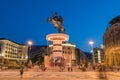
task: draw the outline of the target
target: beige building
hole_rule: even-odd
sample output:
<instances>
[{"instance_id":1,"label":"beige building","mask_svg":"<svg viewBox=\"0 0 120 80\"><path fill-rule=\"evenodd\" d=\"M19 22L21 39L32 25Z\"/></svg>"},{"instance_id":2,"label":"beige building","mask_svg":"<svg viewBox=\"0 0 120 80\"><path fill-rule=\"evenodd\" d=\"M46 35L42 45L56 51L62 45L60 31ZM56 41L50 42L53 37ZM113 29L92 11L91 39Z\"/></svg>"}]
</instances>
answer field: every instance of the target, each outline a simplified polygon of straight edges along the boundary
<instances>
[{"instance_id":1,"label":"beige building","mask_svg":"<svg viewBox=\"0 0 120 80\"><path fill-rule=\"evenodd\" d=\"M27 51L28 53L27 49L28 50L27 46L20 44L17 43L7 39L3 38L1 38L0 41L0 63L3 64L10 66L15 66L19 64L20 62L25 61L26 61L27 57Z\"/></svg>"},{"instance_id":2,"label":"beige building","mask_svg":"<svg viewBox=\"0 0 120 80\"><path fill-rule=\"evenodd\" d=\"M110 21L109 25L110 23L110 25L106 30L104 34L103 41L104 39L105 53L105 61L108 66L120 66L120 16L118 16L116 17Z\"/></svg>"},{"instance_id":3,"label":"beige building","mask_svg":"<svg viewBox=\"0 0 120 80\"><path fill-rule=\"evenodd\" d=\"M99 48L95 48L93 49L92 60L94 64L101 64L104 60L104 53L103 49Z\"/></svg>"}]
</instances>

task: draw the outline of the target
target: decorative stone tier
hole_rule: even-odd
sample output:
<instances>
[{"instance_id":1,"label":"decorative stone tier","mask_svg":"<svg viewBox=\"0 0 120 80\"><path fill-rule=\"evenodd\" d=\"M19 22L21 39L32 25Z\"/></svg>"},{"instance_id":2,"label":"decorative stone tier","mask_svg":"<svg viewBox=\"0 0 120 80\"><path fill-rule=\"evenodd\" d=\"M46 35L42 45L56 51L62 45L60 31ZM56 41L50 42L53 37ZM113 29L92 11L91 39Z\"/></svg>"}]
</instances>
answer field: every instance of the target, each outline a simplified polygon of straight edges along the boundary
<instances>
[{"instance_id":1,"label":"decorative stone tier","mask_svg":"<svg viewBox=\"0 0 120 80\"><path fill-rule=\"evenodd\" d=\"M63 41L68 41L69 37L67 34L57 33L53 33L55 34L51 34L47 35L46 39L49 41L54 41L58 40Z\"/></svg>"}]
</instances>

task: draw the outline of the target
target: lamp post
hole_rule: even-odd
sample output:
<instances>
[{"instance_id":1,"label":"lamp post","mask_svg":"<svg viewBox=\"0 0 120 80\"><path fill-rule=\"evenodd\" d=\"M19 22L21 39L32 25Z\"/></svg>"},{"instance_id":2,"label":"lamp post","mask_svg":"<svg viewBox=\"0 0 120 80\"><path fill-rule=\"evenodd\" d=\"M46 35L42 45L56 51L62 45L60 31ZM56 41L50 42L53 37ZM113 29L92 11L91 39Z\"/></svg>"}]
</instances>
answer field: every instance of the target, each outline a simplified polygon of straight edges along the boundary
<instances>
[{"instance_id":1,"label":"lamp post","mask_svg":"<svg viewBox=\"0 0 120 80\"><path fill-rule=\"evenodd\" d=\"M31 49L32 41L28 41L27 43L28 47L28 56L27 63L29 63L30 57L30 53Z\"/></svg>"},{"instance_id":2,"label":"lamp post","mask_svg":"<svg viewBox=\"0 0 120 80\"><path fill-rule=\"evenodd\" d=\"M89 41L89 45L91 46L91 52L93 52L93 48L94 42L93 41Z\"/></svg>"},{"instance_id":3,"label":"lamp post","mask_svg":"<svg viewBox=\"0 0 120 80\"><path fill-rule=\"evenodd\" d=\"M93 41L89 41L89 45L91 46L91 50L93 62L94 65L95 63L95 59L93 49L94 42Z\"/></svg>"}]
</instances>

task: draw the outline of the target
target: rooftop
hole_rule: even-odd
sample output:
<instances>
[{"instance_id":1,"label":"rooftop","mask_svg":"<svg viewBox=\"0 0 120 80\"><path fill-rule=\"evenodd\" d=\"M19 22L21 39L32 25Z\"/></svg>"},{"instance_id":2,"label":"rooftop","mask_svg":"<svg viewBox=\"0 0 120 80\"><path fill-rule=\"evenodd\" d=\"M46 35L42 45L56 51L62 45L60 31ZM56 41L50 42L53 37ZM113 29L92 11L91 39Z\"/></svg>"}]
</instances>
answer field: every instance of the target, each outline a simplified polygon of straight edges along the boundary
<instances>
[{"instance_id":1,"label":"rooftop","mask_svg":"<svg viewBox=\"0 0 120 80\"><path fill-rule=\"evenodd\" d=\"M26 44L21 44L11 40L6 38L0 38L0 40L7 40L20 45L24 45Z\"/></svg>"},{"instance_id":2,"label":"rooftop","mask_svg":"<svg viewBox=\"0 0 120 80\"><path fill-rule=\"evenodd\" d=\"M112 24L119 23L120 23L120 15L118 16L117 16L110 21L109 24L114 25Z\"/></svg>"}]
</instances>

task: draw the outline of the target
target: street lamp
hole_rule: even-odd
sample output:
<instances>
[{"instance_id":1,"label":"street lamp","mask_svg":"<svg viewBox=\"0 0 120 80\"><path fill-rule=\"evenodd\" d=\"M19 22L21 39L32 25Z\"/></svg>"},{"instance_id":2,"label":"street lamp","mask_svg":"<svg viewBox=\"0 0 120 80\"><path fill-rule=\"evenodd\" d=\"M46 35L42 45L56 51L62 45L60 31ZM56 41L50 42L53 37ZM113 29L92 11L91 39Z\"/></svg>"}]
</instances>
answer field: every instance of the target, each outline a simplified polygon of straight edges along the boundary
<instances>
[{"instance_id":1,"label":"street lamp","mask_svg":"<svg viewBox=\"0 0 120 80\"><path fill-rule=\"evenodd\" d=\"M94 42L93 41L89 41L89 45L91 46L91 52L93 52L93 48Z\"/></svg>"},{"instance_id":2,"label":"street lamp","mask_svg":"<svg viewBox=\"0 0 120 80\"><path fill-rule=\"evenodd\" d=\"M93 51L93 47L94 43L93 41L89 41L89 45L91 46L91 50L93 62L94 65L95 63L95 57L93 56L95 56Z\"/></svg>"},{"instance_id":3,"label":"street lamp","mask_svg":"<svg viewBox=\"0 0 120 80\"><path fill-rule=\"evenodd\" d=\"M30 54L32 43L33 45L32 41L29 41L27 42L28 46L28 56L27 63L29 63L30 58Z\"/></svg>"}]
</instances>

